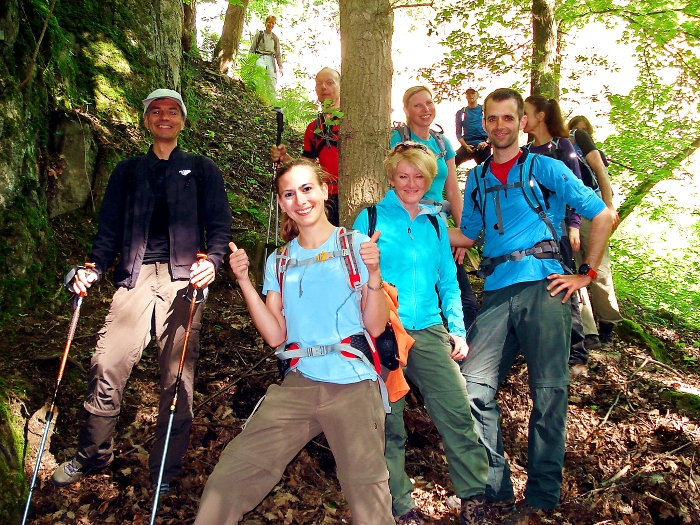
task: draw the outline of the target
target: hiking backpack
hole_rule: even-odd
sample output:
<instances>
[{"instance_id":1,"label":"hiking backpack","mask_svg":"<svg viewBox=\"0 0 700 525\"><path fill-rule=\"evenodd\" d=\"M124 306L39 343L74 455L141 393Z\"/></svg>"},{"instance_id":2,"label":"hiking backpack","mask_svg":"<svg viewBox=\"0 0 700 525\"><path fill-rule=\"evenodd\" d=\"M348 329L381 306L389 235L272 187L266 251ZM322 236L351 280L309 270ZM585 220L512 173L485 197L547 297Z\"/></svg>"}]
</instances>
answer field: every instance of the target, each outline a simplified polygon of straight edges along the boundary
<instances>
[{"instance_id":1,"label":"hiking backpack","mask_svg":"<svg viewBox=\"0 0 700 525\"><path fill-rule=\"evenodd\" d=\"M434 138L438 146L440 153L436 156L438 160L441 158L445 158L447 153L446 142L443 130L437 131L430 129L429 132L431 137ZM398 123L392 128L398 131L400 137L402 142L413 141L412 133L408 125L402 123Z\"/></svg>"},{"instance_id":2,"label":"hiking backpack","mask_svg":"<svg viewBox=\"0 0 700 525\"><path fill-rule=\"evenodd\" d=\"M600 189L599 188L597 177L594 171L588 163L581 149L577 143L575 136L576 129L570 130L569 138L572 143L578 159L582 182L588 187L594 190ZM603 159L605 158L604 154L600 152Z\"/></svg>"},{"instance_id":3,"label":"hiking backpack","mask_svg":"<svg viewBox=\"0 0 700 525\"><path fill-rule=\"evenodd\" d=\"M483 163L470 170L469 176L476 177L476 186L470 195L482 217L483 228L486 232L485 211L488 193L496 193L495 203L498 220L497 227L499 235L505 235L501 216L499 191L503 189L506 194L509 189L520 188L527 203L530 207L543 221L552 235L552 240L540 242L532 248L496 257L482 259L477 275L484 278L492 274L496 266L509 260L517 261L528 255L533 255L538 258L555 258L561 262L561 252L559 244L559 236L554 225L546 212L549 207L549 201L552 191L537 181L533 173L535 161L539 154L529 154L525 147L522 152L527 155L524 161L520 164L520 179L516 182L496 185L486 188L485 178L492 156ZM535 190L535 185L542 195L543 202L540 201Z\"/></svg>"}]
</instances>

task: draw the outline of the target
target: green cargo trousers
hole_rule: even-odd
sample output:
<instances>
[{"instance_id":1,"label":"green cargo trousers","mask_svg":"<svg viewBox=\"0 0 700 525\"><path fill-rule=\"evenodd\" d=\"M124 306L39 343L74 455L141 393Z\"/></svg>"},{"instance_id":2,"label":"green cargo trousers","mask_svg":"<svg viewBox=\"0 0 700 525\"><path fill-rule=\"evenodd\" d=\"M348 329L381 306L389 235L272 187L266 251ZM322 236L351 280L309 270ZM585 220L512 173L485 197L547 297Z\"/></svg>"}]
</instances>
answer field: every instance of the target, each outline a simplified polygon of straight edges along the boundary
<instances>
[{"instance_id":1,"label":"green cargo trousers","mask_svg":"<svg viewBox=\"0 0 700 525\"><path fill-rule=\"evenodd\" d=\"M442 437L450 474L457 496L464 499L484 494L488 472L488 461L485 447L479 440L474 428L465 382L457 363L450 358L451 348L447 331L442 325L437 325L421 330L407 331L416 341L409 353L405 374L419 389L424 399L426 409ZM392 498L392 511L395 516L401 516L416 506L411 496L413 486L405 471L405 444L407 436L403 417L405 398L391 404L391 412L386 419L386 446L385 455L389 472L389 486Z\"/></svg>"}]
</instances>

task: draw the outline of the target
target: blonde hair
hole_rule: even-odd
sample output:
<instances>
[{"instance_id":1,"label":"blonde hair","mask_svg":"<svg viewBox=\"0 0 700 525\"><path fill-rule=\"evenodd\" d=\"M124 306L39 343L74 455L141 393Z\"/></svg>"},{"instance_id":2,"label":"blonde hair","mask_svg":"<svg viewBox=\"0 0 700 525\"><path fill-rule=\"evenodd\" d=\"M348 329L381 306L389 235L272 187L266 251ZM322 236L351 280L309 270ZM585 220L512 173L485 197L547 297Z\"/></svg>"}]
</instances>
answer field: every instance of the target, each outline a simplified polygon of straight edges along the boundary
<instances>
[{"instance_id":1,"label":"blonde hair","mask_svg":"<svg viewBox=\"0 0 700 525\"><path fill-rule=\"evenodd\" d=\"M398 144L391 150L385 159L384 164L388 180L392 182L394 173L399 162L403 160L422 173L428 183L428 189L436 177L438 171L436 156L424 144L407 141ZM409 147L398 147L403 145ZM424 146L427 150L422 149Z\"/></svg>"},{"instance_id":2,"label":"blonde hair","mask_svg":"<svg viewBox=\"0 0 700 525\"><path fill-rule=\"evenodd\" d=\"M319 165L304 158L300 158L283 164L277 171L273 182L276 193L280 197L280 180L285 175L293 168L299 166L303 166L308 168L316 175L318 184L321 185L327 183L328 176ZM297 224L284 212L280 222L280 235L285 243L290 241L299 235L299 230Z\"/></svg>"}]
</instances>

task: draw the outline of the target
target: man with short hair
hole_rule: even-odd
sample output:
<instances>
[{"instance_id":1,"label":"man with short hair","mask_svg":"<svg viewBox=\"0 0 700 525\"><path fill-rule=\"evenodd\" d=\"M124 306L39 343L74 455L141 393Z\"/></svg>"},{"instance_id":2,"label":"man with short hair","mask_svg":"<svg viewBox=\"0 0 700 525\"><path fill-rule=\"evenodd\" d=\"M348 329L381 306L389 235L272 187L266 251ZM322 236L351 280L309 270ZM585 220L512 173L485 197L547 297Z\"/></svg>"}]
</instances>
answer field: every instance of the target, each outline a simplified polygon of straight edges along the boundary
<instances>
[{"instance_id":1,"label":"man with short hair","mask_svg":"<svg viewBox=\"0 0 700 525\"><path fill-rule=\"evenodd\" d=\"M491 153L491 149L487 141L487 136L482 124L483 114L483 110L482 106L478 104L478 94L476 90L472 88L467 88L466 93L468 105L456 112L456 135L461 146L456 153L455 162L457 166L471 159L475 160L477 164L481 164Z\"/></svg>"},{"instance_id":2,"label":"man with short hair","mask_svg":"<svg viewBox=\"0 0 700 525\"><path fill-rule=\"evenodd\" d=\"M304 136L304 144L302 156L317 161L329 177L327 181L329 194L328 205L328 216L331 223L339 226L338 181L338 145L339 125L336 113L340 106L340 72L326 66L316 74L315 81L315 89L319 102L322 107L316 119L308 124ZM271 157L274 162L288 162L294 159L288 154L285 144L271 147Z\"/></svg>"},{"instance_id":3,"label":"man with short hair","mask_svg":"<svg viewBox=\"0 0 700 525\"><path fill-rule=\"evenodd\" d=\"M465 377L476 429L487 448L490 465L486 499L506 517L505 524L527 524L531 515L557 506L560 496L566 435L566 423L569 376L568 364L571 321L570 296L590 283L601 260L612 227L612 218L604 203L562 163L551 158L529 154L518 147L518 135L527 122L522 96L512 89L497 89L484 102L484 126L493 149L492 159L473 169L468 178L461 227L466 247L472 247L483 230L484 237L482 271L485 276L483 304L467 340L471 350L461 366ZM515 508L509 466L504 453L496 394L498 388L520 352L525 357L533 409L530 415L528 441L528 477L524 501ZM592 221L589 248L584 262L575 275L564 275L557 241L567 204Z\"/></svg>"},{"instance_id":4,"label":"man with short hair","mask_svg":"<svg viewBox=\"0 0 700 525\"><path fill-rule=\"evenodd\" d=\"M232 218L221 173L211 159L186 153L177 146L178 136L184 128L187 111L179 92L168 89L156 89L144 101L144 125L152 135L153 143L147 154L120 161L111 174L99 214L98 225L88 264L70 273L67 283L76 294L84 293L99 281L118 256L114 274L116 290L103 328L100 332L90 367L88 389L84 405L88 417L80 433L75 457L59 466L52 476L53 483L60 487L76 483L92 470L110 465L114 458L112 437L120 411L123 393L133 367L153 336L157 344L160 375L160 400L155 432L156 437L149 459L150 477L156 484L163 454L169 414L189 316L192 288L203 289L212 283L227 251ZM199 303L194 312L162 483L157 489L163 494L169 492L171 481L179 474L188 444L193 415L192 409L194 378L203 303ZM198 252L205 256L198 261Z\"/></svg>"},{"instance_id":5,"label":"man with short hair","mask_svg":"<svg viewBox=\"0 0 700 525\"><path fill-rule=\"evenodd\" d=\"M265 25L265 30L260 30L253 39L250 51L250 53L260 55L255 64L267 70L269 76L273 91L276 91L277 79L277 70L282 76L283 72L281 52L279 38L272 31L276 23L276 17L271 15L266 18Z\"/></svg>"}]
</instances>

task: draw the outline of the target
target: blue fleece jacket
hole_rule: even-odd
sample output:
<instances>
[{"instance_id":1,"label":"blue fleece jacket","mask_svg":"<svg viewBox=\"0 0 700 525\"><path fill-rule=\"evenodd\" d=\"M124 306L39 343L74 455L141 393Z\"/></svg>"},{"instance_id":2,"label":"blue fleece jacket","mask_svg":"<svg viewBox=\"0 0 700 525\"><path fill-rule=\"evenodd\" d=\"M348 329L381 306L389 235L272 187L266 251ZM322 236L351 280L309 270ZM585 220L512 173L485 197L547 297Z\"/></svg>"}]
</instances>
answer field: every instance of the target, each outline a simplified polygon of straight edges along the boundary
<instances>
[{"instance_id":1,"label":"blue fleece jacket","mask_svg":"<svg viewBox=\"0 0 700 525\"><path fill-rule=\"evenodd\" d=\"M466 335L459 289L456 277L456 267L453 261L445 224L440 218L438 222L440 233L439 237L427 215L438 215L434 206L420 205L421 212L412 220L393 190L390 190L376 206L377 212L376 230L381 232L378 244L380 251L380 267L383 279L398 288L399 316L404 327L410 330L420 330L442 323L441 310L448 323L449 333L463 337ZM368 213L362 210L352 227L363 233L368 233Z\"/></svg>"}]
</instances>

